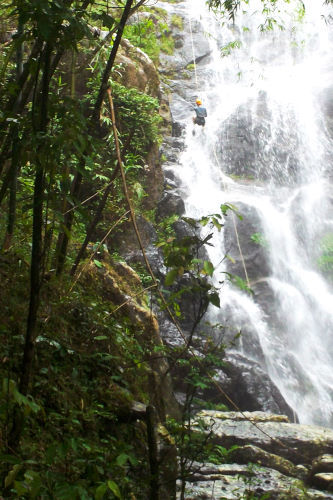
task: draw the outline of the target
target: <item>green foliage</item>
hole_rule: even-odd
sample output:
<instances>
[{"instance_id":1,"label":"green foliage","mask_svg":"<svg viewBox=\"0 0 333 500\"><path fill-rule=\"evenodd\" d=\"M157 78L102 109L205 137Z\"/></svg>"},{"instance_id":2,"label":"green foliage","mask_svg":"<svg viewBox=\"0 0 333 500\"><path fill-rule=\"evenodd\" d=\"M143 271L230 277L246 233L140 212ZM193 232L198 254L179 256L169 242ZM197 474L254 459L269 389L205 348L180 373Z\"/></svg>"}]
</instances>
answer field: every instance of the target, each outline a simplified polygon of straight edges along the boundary
<instances>
[{"instance_id":1,"label":"green foliage","mask_svg":"<svg viewBox=\"0 0 333 500\"><path fill-rule=\"evenodd\" d=\"M330 280L333 281L333 233L328 233L321 239L320 244L320 255L317 260L317 264L320 270L323 271Z\"/></svg>"},{"instance_id":2,"label":"green foliage","mask_svg":"<svg viewBox=\"0 0 333 500\"><path fill-rule=\"evenodd\" d=\"M187 352L177 359L178 369L182 373L185 390L185 401L183 405L182 421L178 422L172 419L168 419L167 426L176 443L180 462L180 477L182 484L182 491L184 492L186 481L193 471L193 462L200 463L205 463L209 462L218 463L225 463L235 446L229 451L220 446L215 445L212 438L212 431L211 427L198 418L192 420L194 409L200 408L200 399L196 398L196 394L204 394L204 391L212 388L215 370L223 365L223 346L218 346L208 339L206 344L205 355L200 358L200 362L194 355Z\"/></svg>"},{"instance_id":3,"label":"green foliage","mask_svg":"<svg viewBox=\"0 0 333 500\"><path fill-rule=\"evenodd\" d=\"M157 229L158 239L161 241L167 240L174 237L174 229L173 224L179 220L180 216L176 214L174 214L161 220L158 225Z\"/></svg>"},{"instance_id":4,"label":"green foliage","mask_svg":"<svg viewBox=\"0 0 333 500\"><path fill-rule=\"evenodd\" d=\"M100 271L92 265L69 295L63 293L63 289L68 289L69 281L54 282L44 291L41 314L47 319L44 323L37 344L35 374L31 396L19 394L15 380L20 361L16 353L18 339L8 333L18 300L22 301L27 291L22 280L22 290L17 285L11 289L12 301L7 308L8 317L0 330L0 343L5 347L0 370L2 381L0 399L0 433L6 439L15 402L24 410L26 417L26 431L20 452L12 455L2 451L0 458L0 478L6 482L9 498L53 498L55 494L57 499L131 498L131 494L142 500L147 497L147 458L145 448L146 437L144 426L131 426L118 421L118 414L127 414L134 398L145 402L147 398L146 387L147 366L144 361L151 347L143 341L137 326L122 314L112 315L113 304L105 301L103 283L95 277ZM13 276L14 263L5 273L2 265L3 276ZM4 298L1 294L0 299L1 310L5 307Z\"/></svg>"},{"instance_id":5,"label":"green foliage","mask_svg":"<svg viewBox=\"0 0 333 500\"><path fill-rule=\"evenodd\" d=\"M258 245L263 246L261 247L267 248L268 246L268 242L263 234L258 232L251 235L251 240Z\"/></svg>"},{"instance_id":6,"label":"green foliage","mask_svg":"<svg viewBox=\"0 0 333 500\"><path fill-rule=\"evenodd\" d=\"M22 5L18 2L13 2L13 9L11 13L12 16L20 15L22 23L30 27L29 32L24 34L24 38L38 38L43 41L54 43L61 37L64 44L67 48L77 48L77 42L84 37L88 38L92 36L87 24L87 20L79 9L73 9L71 4L64 2L48 2L44 0L30 1L29 0Z\"/></svg>"},{"instance_id":7,"label":"green foliage","mask_svg":"<svg viewBox=\"0 0 333 500\"><path fill-rule=\"evenodd\" d=\"M230 42L221 48L221 56L224 57L228 56L236 49L238 49L242 47L242 43L240 40L236 40L231 42Z\"/></svg>"},{"instance_id":8,"label":"green foliage","mask_svg":"<svg viewBox=\"0 0 333 500\"><path fill-rule=\"evenodd\" d=\"M227 461L230 452L222 447L214 447L211 429L198 419L193 422L193 413L203 405L208 406L205 395L215 387L214 376L217 370L223 366L224 346L221 339L219 344L211 338L207 332L211 334L222 325L202 325L201 321L210 304L220 308L219 290L210 282L215 270L213 263L202 256L204 246L210 244L214 229L220 231L223 226L223 218L231 210L235 212L235 207L224 203L221 207L221 212L202 217L198 220L186 217L181 218L187 225L187 236L177 239L173 225L180 218L176 215L163 220L159 226L157 247L162 248L165 264L168 269L165 279L164 285L171 288L168 297L168 302L174 313L180 320L184 318L183 301L187 296L193 302L191 316L192 328L186 339L186 347L173 348L168 356L177 368L178 378L182 380L181 389L185 396L182 408L182 416L181 423L168 419L167 426L175 441L179 455L181 487L180 498L185 498L185 483L193 471L193 462L202 463L213 461L220 463ZM200 343L200 358L196 354L196 341ZM221 404L219 409L226 410L225 405ZM195 342L194 335L200 335Z\"/></svg>"},{"instance_id":9,"label":"green foliage","mask_svg":"<svg viewBox=\"0 0 333 500\"><path fill-rule=\"evenodd\" d=\"M192 428L192 422L180 423L173 419L168 419L167 426L169 431L175 440L180 456L186 464L189 469L182 471L189 475L191 465L194 461L203 463L208 458L208 454L213 449L213 445L210 441L211 436L209 432L210 430L208 426L201 421L196 421L196 429Z\"/></svg>"},{"instance_id":10,"label":"green foliage","mask_svg":"<svg viewBox=\"0 0 333 500\"><path fill-rule=\"evenodd\" d=\"M208 458L208 462L216 464L230 463L230 460L232 460L232 453L240 447L236 445L235 445L228 449L220 445L214 445L213 449L212 449Z\"/></svg>"},{"instance_id":11,"label":"green foliage","mask_svg":"<svg viewBox=\"0 0 333 500\"><path fill-rule=\"evenodd\" d=\"M176 14L173 14L171 18L171 25L172 25L179 29L179 30L183 30L184 26L183 18L180 16Z\"/></svg>"},{"instance_id":12,"label":"green foliage","mask_svg":"<svg viewBox=\"0 0 333 500\"><path fill-rule=\"evenodd\" d=\"M173 55L175 47L174 42L174 40L171 34L168 29L167 25L165 25L164 29L160 38L160 43L161 51L169 55Z\"/></svg>"},{"instance_id":13,"label":"green foliage","mask_svg":"<svg viewBox=\"0 0 333 500\"><path fill-rule=\"evenodd\" d=\"M112 267L102 246L74 279L56 272L63 240L72 239L64 252L65 264L72 263L99 206L101 194L109 183L117 161L109 107L105 102L99 109L97 98L113 45L112 38L107 44L95 37L91 25L114 29L123 9L111 7L107 1L82 1L15 0L0 7L1 18L5 18L4 32L19 32L0 46L0 186L4 186L7 172L17 174L15 231L0 254L1 279L6 293L0 294L1 325L0 342L2 349L0 368L0 432L1 438L0 491L7 498L55 498L59 499L130 498L144 499L148 497L149 482L146 429L144 425L127 423L134 398L148 404L148 362L154 342L145 338L143 325L130 320L106 292L103 277ZM160 143L158 100L118 83L121 67L114 67L110 77L120 143L130 192L136 205L140 205L145 196L144 166L150 150ZM37 234L40 245L35 274L36 321L29 342L32 354L26 388L22 382L22 357L29 306L29 274L31 270L31 247L36 248ZM118 177L114 182L101 223L90 238L100 243L105 226L109 229L126 210L121 182ZM146 306L139 283L125 292L137 294L141 309ZM0 244L7 240L5 216L0 219ZM8 190L1 206L2 214L10 213ZM18 54L22 59L24 71L18 78ZM17 442L11 443L16 424L19 428ZM149 278L144 274L143 280L149 286ZM82 190L74 190L76 182Z\"/></svg>"},{"instance_id":14,"label":"green foliage","mask_svg":"<svg viewBox=\"0 0 333 500\"><path fill-rule=\"evenodd\" d=\"M156 33L156 27L152 19L146 19L134 24L129 25L125 27L124 36L135 46L140 48L157 64L159 59L160 47Z\"/></svg>"},{"instance_id":15,"label":"green foliage","mask_svg":"<svg viewBox=\"0 0 333 500\"><path fill-rule=\"evenodd\" d=\"M229 411L228 407L225 404L221 403L216 403L209 401L204 401L198 398L194 398L193 401L194 405L199 408L203 408L208 410L225 411Z\"/></svg>"},{"instance_id":16,"label":"green foliage","mask_svg":"<svg viewBox=\"0 0 333 500\"><path fill-rule=\"evenodd\" d=\"M17 385L15 380L4 378L2 381L2 390L0 393L2 402L0 406L0 423L1 421L1 416L5 415L5 411L9 411L10 406L12 407L16 404L23 408L25 415L29 415L31 413L38 413L42 408L36 403L31 395L25 396L18 391Z\"/></svg>"},{"instance_id":17,"label":"green foliage","mask_svg":"<svg viewBox=\"0 0 333 500\"><path fill-rule=\"evenodd\" d=\"M141 282L143 287L146 288L152 285L153 283L152 277L151 276L148 272L145 266L144 266L140 264L133 264L132 268L133 267L140 278Z\"/></svg>"},{"instance_id":18,"label":"green foliage","mask_svg":"<svg viewBox=\"0 0 333 500\"><path fill-rule=\"evenodd\" d=\"M150 17L125 27L124 36L135 46L141 49L158 65L160 51L172 55L174 52L174 41L167 23L165 19L167 16L167 12L162 9L153 8L148 10L152 12ZM182 30L182 19L178 16L174 15L171 19L171 24L172 24Z\"/></svg>"},{"instance_id":19,"label":"green foliage","mask_svg":"<svg viewBox=\"0 0 333 500\"><path fill-rule=\"evenodd\" d=\"M239 276L228 272L224 272L224 274L228 277L229 281L241 290L245 291L251 294L253 294L253 290L251 289L246 281Z\"/></svg>"},{"instance_id":20,"label":"green foliage","mask_svg":"<svg viewBox=\"0 0 333 500\"><path fill-rule=\"evenodd\" d=\"M205 245L209 244L209 240L213 237L211 232L206 237L202 238L194 232L193 236L186 236L180 239L176 239L173 235L166 238L161 238L157 244L158 247L162 248L164 256L164 260L167 267L171 268L166 278L167 284L170 285L174 282L177 276L180 277L185 273L196 272L203 276L212 276L214 269L212 263L198 257L199 249ZM198 221L185 217L181 218L190 226L196 230L199 228L199 225L205 226L209 223L211 226L219 224L218 220L222 218L218 213L208 217L204 217Z\"/></svg>"},{"instance_id":21,"label":"green foliage","mask_svg":"<svg viewBox=\"0 0 333 500\"><path fill-rule=\"evenodd\" d=\"M221 13L230 19L230 20L234 21L237 10L241 7L242 0L211 0L208 3L210 9L223 12ZM249 2L247 0L243 0L245 4Z\"/></svg>"},{"instance_id":22,"label":"green foliage","mask_svg":"<svg viewBox=\"0 0 333 500\"><path fill-rule=\"evenodd\" d=\"M119 122L120 132L120 138L124 144L129 136L131 139L131 152L125 156L125 164L127 169L134 168L143 163L144 157L152 144L158 144L161 139L159 130L159 126L162 120L158 113L159 105L158 100L141 92L134 88L129 89L115 81L112 85L113 96L115 108Z\"/></svg>"},{"instance_id":23,"label":"green foliage","mask_svg":"<svg viewBox=\"0 0 333 500\"><path fill-rule=\"evenodd\" d=\"M191 63L192 64L188 64L186 67L187 70L191 71L195 69L195 65Z\"/></svg>"}]
</instances>

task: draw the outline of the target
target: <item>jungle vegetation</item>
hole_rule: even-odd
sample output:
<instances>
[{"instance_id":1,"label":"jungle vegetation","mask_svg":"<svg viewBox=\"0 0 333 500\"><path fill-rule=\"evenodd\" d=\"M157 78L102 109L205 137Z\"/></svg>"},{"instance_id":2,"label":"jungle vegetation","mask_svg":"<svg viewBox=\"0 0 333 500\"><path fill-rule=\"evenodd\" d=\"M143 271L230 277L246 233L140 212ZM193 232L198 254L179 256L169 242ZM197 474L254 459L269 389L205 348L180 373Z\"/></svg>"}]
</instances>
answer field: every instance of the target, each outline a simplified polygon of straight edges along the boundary
<instances>
[{"instance_id":1,"label":"jungle vegetation","mask_svg":"<svg viewBox=\"0 0 333 500\"><path fill-rule=\"evenodd\" d=\"M161 10L144 5L144 1L72 0L7 0L0 5L0 271L1 278L0 311L0 493L5 498L53 498L59 500L117 498L134 499L158 498L156 479L151 472L153 459L149 457L147 428L142 421L133 425L132 402L139 401L149 406L149 377L151 356L168 359L171 369L180 362L186 383L186 402L181 418L165 422L181 454L181 479L185 478L187 466L199 452L216 454L208 444L190 437L191 413L197 390L210 383L212 368L221 362L223 346L211 346L204 364L198 364L189 351L194 334L209 304L219 307L218 291L206 280L215 270L209 261L198 257L200 248L209 243L210 231L203 239L196 235L176 241L170 219L159 223L157 244L163 253L168 271L164 285L168 289L166 301L176 319L182 316L180 305L182 294L196 295L198 306L187 346L171 354L162 346L147 340L145 326L136 324L123 310L113 312L119 306L107 292L103 272L113 277L120 257L110 229L128 227L129 212L119 172L120 168L106 89L111 88L124 167L133 205L139 214L154 221L154 209L145 205L146 191L144 169L149 153L157 150L163 129L157 99L125 85L116 57L123 35L147 52L157 65L160 51L172 54L173 42ZM135 269L142 282L133 277L122 284L121 272L116 273L116 279L127 294L140 295L140 307L150 306L149 297L142 292L154 284L147 270L139 266ZM221 229L221 214L213 214L198 221L186 220L189 226ZM224 10L233 20L241 0L223 2L210 2L211 7ZM130 21L140 8L152 14L155 24L148 18ZM175 282L186 274L186 285L175 289ZM173 18L174 25L182 29L180 19ZM154 303L166 309L157 296ZM233 208L223 205L221 213Z\"/></svg>"},{"instance_id":2,"label":"jungle vegetation","mask_svg":"<svg viewBox=\"0 0 333 500\"><path fill-rule=\"evenodd\" d=\"M145 165L149 154L156 152L161 139L161 120L157 99L124 85L121 66L114 64L126 24L145 2L116 2L88 0L15 0L1 5L0 62L0 268L2 285L0 295L1 323L0 392L0 491L4 498L54 498L58 500L116 498L158 498L158 487L148 426L139 422L134 425L132 406L135 400L149 406L149 379L151 357L168 357L163 347L146 338L147 326L132 319L124 310L116 313L118 305L104 282L114 279L120 290L139 297L137 305L140 311L150 304L142 290L152 284L150 275L140 265L135 276L124 265L116 270L120 257L110 235L112 229L128 225L129 211L121 179L116 137L107 95L110 88L116 117L116 126L128 188L135 211L153 220L155 211L146 207ZM198 249L207 243L196 236L178 243L163 223L159 232L159 242L170 270L165 285L172 286L176 278L186 273L192 278L183 291L172 293L168 300L175 316L181 316L178 297L185 292L199 295L197 325L209 303L218 304L216 289L205 280L214 271L210 262L197 259ZM172 45L161 12L156 13L163 35L156 39L148 22L126 28L128 37L137 45L142 44L157 63L159 51L172 52ZM170 424L183 447L186 440L184 427L201 369L188 358L186 371L198 374L189 379L189 400L182 425ZM175 362L184 357L182 351L174 354ZM217 225L220 216L216 214L209 223ZM125 280L119 269L128 273Z\"/></svg>"}]
</instances>

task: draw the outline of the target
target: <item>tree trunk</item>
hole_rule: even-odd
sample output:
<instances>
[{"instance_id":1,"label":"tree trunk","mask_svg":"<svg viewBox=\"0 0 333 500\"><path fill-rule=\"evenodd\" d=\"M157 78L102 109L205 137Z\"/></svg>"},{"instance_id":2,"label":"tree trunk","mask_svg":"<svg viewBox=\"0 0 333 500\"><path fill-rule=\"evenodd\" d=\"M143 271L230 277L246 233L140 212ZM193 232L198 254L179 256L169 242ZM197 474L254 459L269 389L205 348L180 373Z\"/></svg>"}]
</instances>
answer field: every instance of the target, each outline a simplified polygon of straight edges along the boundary
<instances>
[{"instance_id":1,"label":"tree trunk","mask_svg":"<svg viewBox=\"0 0 333 500\"><path fill-rule=\"evenodd\" d=\"M74 218L74 209L68 209L64 216L64 231L59 234L57 243L56 258L56 274L59 275L62 273L67 253L68 246ZM71 188L71 199L77 200L79 195L83 177L81 173L77 172L73 181ZM81 162L81 166L84 167L85 162L83 157ZM66 206L69 207L68 203Z\"/></svg>"},{"instance_id":2,"label":"tree trunk","mask_svg":"<svg viewBox=\"0 0 333 500\"><path fill-rule=\"evenodd\" d=\"M116 37L106 66L102 78L102 80L97 98L95 104L93 112L93 123L99 123L99 117L101 108L108 86L108 82L110 75L120 43L125 26L131 11L131 7L134 0L127 0L120 22L118 28Z\"/></svg>"},{"instance_id":3,"label":"tree trunk","mask_svg":"<svg viewBox=\"0 0 333 500\"><path fill-rule=\"evenodd\" d=\"M29 384L31 376L36 334L37 320L37 316L40 300L40 292L42 280L41 272L42 258L42 241L43 219L44 185L44 160L42 157L42 147L40 147L36 155L36 170L34 186L33 209L33 226L30 277L30 298L24 349L19 385L19 392L25 396L28 392ZM49 81L48 75L51 52L51 47L48 45L45 55L43 75L43 85L40 106L39 133L45 134L47 129ZM14 449L18 446L23 427L24 419L23 415L20 409L16 408L13 424L9 440L10 447Z\"/></svg>"},{"instance_id":4,"label":"tree trunk","mask_svg":"<svg viewBox=\"0 0 333 500\"><path fill-rule=\"evenodd\" d=\"M91 135L95 135L95 130L99 123L100 110L107 90L109 77L111 72L120 43L125 25L130 13L132 4L134 0L127 0L119 25L116 38L103 74L102 80L97 98L95 103L90 122L90 126L88 131ZM68 245L74 217L74 211L72 210L65 215L64 227L64 231L59 235L57 245L57 253L56 274L59 275L62 273L66 257ZM71 197L75 199L78 197L83 177L78 171L72 184ZM83 157L80 169L81 173L84 169L84 157ZM88 151L84 151L84 156L88 154Z\"/></svg>"},{"instance_id":5,"label":"tree trunk","mask_svg":"<svg viewBox=\"0 0 333 500\"><path fill-rule=\"evenodd\" d=\"M119 167L115 169L113 179L111 178L109 183L105 189L101 200L93 218L88 226L85 239L81 246L77 255L74 263L71 269L71 275L74 275L79 264L82 258L86 248L98 223L100 220L102 213L107 201L107 199L112 187L112 181L116 176L117 172L119 171Z\"/></svg>"},{"instance_id":6,"label":"tree trunk","mask_svg":"<svg viewBox=\"0 0 333 500\"><path fill-rule=\"evenodd\" d=\"M118 163L109 179L109 183L105 189L101 200L93 218L89 225L87 230L85 239L81 246L71 270L71 275L74 275L79 264L83 256L85 250L88 244L91 239L93 232L97 226L100 220L110 192L112 187L112 184L117 175L119 171L119 163ZM128 138L124 147L124 155L129 147L134 131Z\"/></svg>"},{"instance_id":7,"label":"tree trunk","mask_svg":"<svg viewBox=\"0 0 333 500\"><path fill-rule=\"evenodd\" d=\"M156 411L153 406L149 405L146 410L147 439L148 443L148 447L150 470L150 485L149 500L160 500L159 489L159 467L158 452L157 433L156 429L157 425L157 420Z\"/></svg>"},{"instance_id":8,"label":"tree trunk","mask_svg":"<svg viewBox=\"0 0 333 500\"><path fill-rule=\"evenodd\" d=\"M12 159L10 185L9 184L10 191L8 215L7 228L3 247L7 250L10 246L15 224L16 210L17 179L20 160L20 148L19 128L17 124L15 124L12 143ZM23 44L21 41L17 47L16 56L16 79L19 80L23 70ZM19 16L17 33L18 39L22 36L24 26L21 13ZM20 93L18 97L18 102L22 99L22 94Z\"/></svg>"},{"instance_id":9,"label":"tree trunk","mask_svg":"<svg viewBox=\"0 0 333 500\"><path fill-rule=\"evenodd\" d=\"M16 214L16 204L17 182L17 178L19 166L20 148L20 140L18 135L18 131L17 127L15 127L13 139L12 166L11 164L10 174L9 189L10 193L9 198L8 213L6 234L4 239L3 248L5 250L9 249L11 245L12 238L14 231L15 222Z\"/></svg>"}]
</instances>

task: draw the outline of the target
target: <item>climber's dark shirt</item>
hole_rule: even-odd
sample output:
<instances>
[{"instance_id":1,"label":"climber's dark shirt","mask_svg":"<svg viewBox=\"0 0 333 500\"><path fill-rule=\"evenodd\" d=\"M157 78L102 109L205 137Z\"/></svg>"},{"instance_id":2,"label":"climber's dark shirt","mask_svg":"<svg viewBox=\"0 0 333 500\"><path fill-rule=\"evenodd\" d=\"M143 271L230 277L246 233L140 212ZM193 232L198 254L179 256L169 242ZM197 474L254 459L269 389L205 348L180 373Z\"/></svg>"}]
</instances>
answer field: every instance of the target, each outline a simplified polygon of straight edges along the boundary
<instances>
[{"instance_id":1,"label":"climber's dark shirt","mask_svg":"<svg viewBox=\"0 0 333 500\"><path fill-rule=\"evenodd\" d=\"M201 118L206 117L207 117L207 113L206 108L205 108L201 106L197 106L193 109L195 109L196 115L196 116Z\"/></svg>"}]
</instances>

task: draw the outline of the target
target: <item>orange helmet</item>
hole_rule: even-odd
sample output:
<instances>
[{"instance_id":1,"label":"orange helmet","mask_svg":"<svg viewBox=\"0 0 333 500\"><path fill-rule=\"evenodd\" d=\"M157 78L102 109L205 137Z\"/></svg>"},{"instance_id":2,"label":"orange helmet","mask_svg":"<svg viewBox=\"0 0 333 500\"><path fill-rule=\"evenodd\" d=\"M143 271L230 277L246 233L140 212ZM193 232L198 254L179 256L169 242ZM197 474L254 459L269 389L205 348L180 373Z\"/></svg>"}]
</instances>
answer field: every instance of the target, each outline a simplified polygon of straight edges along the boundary
<instances>
[{"instance_id":1,"label":"orange helmet","mask_svg":"<svg viewBox=\"0 0 333 500\"><path fill-rule=\"evenodd\" d=\"M202 103L200 99L196 99L196 103L197 105L201 105Z\"/></svg>"}]
</instances>

